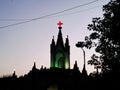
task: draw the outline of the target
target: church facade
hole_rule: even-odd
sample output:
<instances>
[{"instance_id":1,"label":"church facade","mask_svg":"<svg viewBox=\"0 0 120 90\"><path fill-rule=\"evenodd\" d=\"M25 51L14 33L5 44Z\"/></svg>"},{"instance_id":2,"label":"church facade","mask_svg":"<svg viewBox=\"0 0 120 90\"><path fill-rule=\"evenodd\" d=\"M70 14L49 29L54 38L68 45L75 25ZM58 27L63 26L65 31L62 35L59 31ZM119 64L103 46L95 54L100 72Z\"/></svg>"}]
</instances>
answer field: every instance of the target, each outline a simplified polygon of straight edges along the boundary
<instances>
[{"instance_id":1,"label":"church facade","mask_svg":"<svg viewBox=\"0 0 120 90\"><path fill-rule=\"evenodd\" d=\"M59 68L70 69L70 48L68 36L67 37L65 43L64 43L61 30L62 29L61 25L64 24L60 21L56 24L58 24L58 28L59 30L57 40L55 43L54 36L53 37L52 41L50 45L50 55L51 53L50 57L51 61L50 62L50 68Z\"/></svg>"}]
</instances>

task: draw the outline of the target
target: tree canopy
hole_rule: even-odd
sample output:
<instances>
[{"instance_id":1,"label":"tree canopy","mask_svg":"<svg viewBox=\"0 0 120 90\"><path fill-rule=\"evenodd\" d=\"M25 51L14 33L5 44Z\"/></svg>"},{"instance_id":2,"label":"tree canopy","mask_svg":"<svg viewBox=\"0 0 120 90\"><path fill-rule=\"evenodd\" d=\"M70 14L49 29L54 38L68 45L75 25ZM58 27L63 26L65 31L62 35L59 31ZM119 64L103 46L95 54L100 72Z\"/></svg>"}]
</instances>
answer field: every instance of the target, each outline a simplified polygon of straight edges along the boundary
<instances>
[{"instance_id":1,"label":"tree canopy","mask_svg":"<svg viewBox=\"0 0 120 90\"><path fill-rule=\"evenodd\" d=\"M88 26L88 30L93 32L90 35L85 37L85 42L84 46L89 49L95 46L95 51L99 53L100 53L100 57L97 57L98 62L98 64L97 65L100 66L101 64L101 69L103 72L106 71L111 71L120 72L120 37L119 39L120 33L120 0L111 0L109 3L103 6L103 16L102 18L96 17L98 18L93 18L92 20L92 24L89 24ZM93 59L89 61L88 60L89 64L96 66L96 63L95 64L94 59L97 63L96 59L95 60L93 56L91 59ZM98 65L99 64L100 62L100 65Z\"/></svg>"}]
</instances>

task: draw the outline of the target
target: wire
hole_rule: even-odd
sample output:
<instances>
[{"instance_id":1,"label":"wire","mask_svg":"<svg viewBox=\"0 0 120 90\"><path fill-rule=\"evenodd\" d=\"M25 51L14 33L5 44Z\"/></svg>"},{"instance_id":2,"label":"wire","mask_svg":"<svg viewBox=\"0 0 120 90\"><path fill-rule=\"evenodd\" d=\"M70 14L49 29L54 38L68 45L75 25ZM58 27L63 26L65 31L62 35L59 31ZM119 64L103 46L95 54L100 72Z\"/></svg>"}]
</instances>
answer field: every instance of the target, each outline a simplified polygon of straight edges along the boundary
<instances>
[{"instance_id":1,"label":"wire","mask_svg":"<svg viewBox=\"0 0 120 90\"><path fill-rule=\"evenodd\" d=\"M21 21L28 20L32 20L30 19L0 19L0 21Z\"/></svg>"},{"instance_id":2,"label":"wire","mask_svg":"<svg viewBox=\"0 0 120 90\"><path fill-rule=\"evenodd\" d=\"M67 9L64 10L56 13L52 13L54 14L58 14L61 13L74 9L78 8L82 6L88 5L97 1L99 0L96 0L94 1L80 5ZM29 20L33 20L31 19L0 19L0 21L18 21ZM39 16L39 18L40 18L40 17Z\"/></svg>"},{"instance_id":3,"label":"wire","mask_svg":"<svg viewBox=\"0 0 120 90\"><path fill-rule=\"evenodd\" d=\"M100 0L95 0L84 4L83 4L69 8L61 11L50 14L36 18L35 18L21 22L16 23L3 26L0 27L0 29L7 28L8 27L17 25L26 23L31 22L36 20L43 19L47 17L48 17L62 13L72 10L77 8L91 4Z\"/></svg>"},{"instance_id":4,"label":"wire","mask_svg":"<svg viewBox=\"0 0 120 90\"><path fill-rule=\"evenodd\" d=\"M71 13L61 14L60 15L51 16L50 18L59 17L59 16L67 16L67 15L72 15L77 13L85 12L91 10L91 9L95 9L103 5L99 5L99 6L92 7L87 9L81 10L80 11L72 12ZM31 19L0 19L0 21L23 21L23 20L31 20ZM49 17L48 17L49 18Z\"/></svg>"},{"instance_id":5,"label":"wire","mask_svg":"<svg viewBox=\"0 0 120 90\"><path fill-rule=\"evenodd\" d=\"M64 16L71 15L78 13L89 11L89 10L97 8L101 6L100 4L99 6L97 6L86 9L78 11L65 14L64 14L53 16L54 17ZM50 18L51 18L51 17L50 16Z\"/></svg>"},{"instance_id":6,"label":"wire","mask_svg":"<svg viewBox=\"0 0 120 90\"><path fill-rule=\"evenodd\" d=\"M98 8L99 7L104 5L98 5L100 6L95 6L90 8L78 11L69 13L58 15L49 17L47 18L51 18L63 16L72 15L78 13L89 11L89 10ZM30 19L0 19L0 21L19 21L28 20L32 20Z\"/></svg>"},{"instance_id":7,"label":"wire","mask_svg":"<svg viewBox=\"0 0 120 90\"><path fill-rule=\"evenodd\" d=\"M78 11L69 13L57 15L49 17L47 18L52 18L62 16L72 15L78 13L89 11L89 10L98 8L99 7L104 5L98 5L100 6L96 6L89 8ZM0 19L0 21L19 21L30 20L32 19Z\"/></svg>"}]
</instances>

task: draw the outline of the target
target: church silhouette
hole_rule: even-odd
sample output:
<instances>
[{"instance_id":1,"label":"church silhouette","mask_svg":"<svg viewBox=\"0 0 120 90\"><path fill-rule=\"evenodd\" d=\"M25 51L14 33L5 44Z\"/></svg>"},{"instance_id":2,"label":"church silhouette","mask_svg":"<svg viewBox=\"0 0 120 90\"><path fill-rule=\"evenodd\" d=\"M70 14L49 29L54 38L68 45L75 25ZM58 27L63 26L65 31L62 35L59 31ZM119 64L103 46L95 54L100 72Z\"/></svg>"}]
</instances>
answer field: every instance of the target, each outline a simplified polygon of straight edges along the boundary
<instances>
[{"instance_id":1,"label":"church silhouette","mask_svg":"<svg viewBox=\"0 0 120 90\"><path fill-rule=\"evenodd\" d=\"M66 38L65 43L63 42L62 31L61 32L62 26L60 25L64 24L60 21L56 24L58 24L58 28L59 30L57 40L55 43L54 36L53 37L52 41L50 45L50 68L47 68L42 66L40 69L36 68L36 64L34 61L34 64L32 68L28 73L23 76L17 77L14 70L14 72L12 76L11 76L0 78L0 86L1 84L0 90L76 90L84 88L88 88L86 86L88 85L89 81L87 81L88 77L87 73L82 73L80 72L76 60L73 69L70 69L70 48L68 36ZM83 71L87 72L83 66Z\"/></svg>"},{"instance_id":2,"label":"church silhouette","mask_svg":"<svg viewBox=\"0 0 120 90\"><path fill-rule=\"evenodd\" d=\"M59 24L58 30L59 28L58 39L57 37L57 42L55 43L54 39L54 35L52 41L52 42L50 46L50 49L51 53L50 51L51 57L51 68L61 68L70 69L70 48L68 36L67 36L65 44L64 44L61 30L63 28L61 26L63 23L59 21L58 26Z\"/></svg>"}]
</instances>

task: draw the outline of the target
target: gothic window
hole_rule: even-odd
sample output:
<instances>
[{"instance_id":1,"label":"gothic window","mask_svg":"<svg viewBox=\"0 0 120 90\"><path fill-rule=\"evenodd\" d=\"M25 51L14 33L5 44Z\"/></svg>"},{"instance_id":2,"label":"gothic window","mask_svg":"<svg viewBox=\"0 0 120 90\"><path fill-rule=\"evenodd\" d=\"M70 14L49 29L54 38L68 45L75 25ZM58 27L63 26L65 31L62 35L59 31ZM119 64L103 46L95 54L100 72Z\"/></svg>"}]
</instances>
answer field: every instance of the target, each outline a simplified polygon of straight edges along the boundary
<instances>
[{"instance_id":1,"label":"gothic window","mask_svg":"<svg viewBox=\"0 0 120 90\"><path fill-rule=\"evenodd\" d=\"M63 53L61 52L57 52L56 54L56 58L55 67L62 68L64 68L65 64L64 66L65 61L65 57Z\"/></svg>"}]
</instances>

